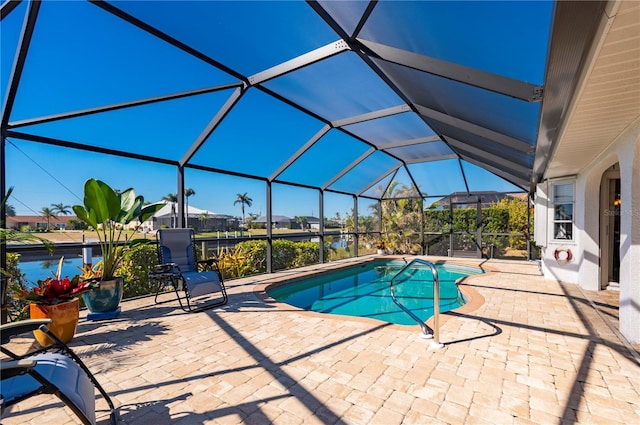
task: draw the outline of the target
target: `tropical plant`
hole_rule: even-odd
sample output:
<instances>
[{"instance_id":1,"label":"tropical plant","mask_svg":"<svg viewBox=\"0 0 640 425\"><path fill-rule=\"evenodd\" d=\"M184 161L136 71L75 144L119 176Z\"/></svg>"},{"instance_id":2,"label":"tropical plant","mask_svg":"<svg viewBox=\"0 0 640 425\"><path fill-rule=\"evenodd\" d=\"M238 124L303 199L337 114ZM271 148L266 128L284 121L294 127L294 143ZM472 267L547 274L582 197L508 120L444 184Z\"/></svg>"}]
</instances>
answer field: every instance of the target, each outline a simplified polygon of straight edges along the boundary
<instances>
[{"instance_id":1,"label":"tropical plant","mask_svg":"<svg viewBox=\"0 0 640 425\"><path fill-rule=\"evenodd\" d=\"M533 234L533 230L532 226L533 220L529 220L528 214L532 217L534 212L526 199L510 197L505 197L491 206L495 208L505 209L508 213L508 231L511 235L512 233L529 235ZM509 241L510 247L514 249L526 249L526 239L520 237L510 236Z\"/></svg>"},{"instance_id":2,"label":"tropical plant","mask_svg":"<svg viewBox=\"0 0 640 425\"><path fill-rule=\"evenodd\" d=\"M239 204L241 204L242 218L242 222L244 226L245 220L245 204L247 207L251 207L253 199L248 196L247 192L246 192L242 194L237 193L237 198L234 202L234 205Z\"/></svg>"},{"instance_id":3,"label":"tropical plant","mask_svg":"<svg viewBox=\"0 0 640 425\"><path fill-rule=\"evenodd\" d=\"M128 247L143 243L148 243L147 239L134 239L133 237L142 224L162 208L163 204L152 204L144 206L144 197L136 194L133 188L129 188L120 193L116 193L109 185L102 181L91 178L86 181L84 187L84 205L74 205L73 209L78 219L82 220L97 233L102 254L102 273L101 280L109 280L115 277L116 272L124 257L124 250ZM133 229L126 230L131 223L135 223Z\"/></svg>"},{"instance_id":4,"label":"tropical plant","mask_svg":"<svg viewBox=\"0 0 640 425\"><path fill-rule=\"evenodd\" d=\"M56 204L51 204L51 210L54 214L59 215L68 215L73 211L69 209L72 207L69 205L64 205L64 203L58 203Z\"/></svg>"},{"instance_id":5,"label":"tropical plant","mask_svg":"<svg viewBox=\"0 0 640 425\"><path fill-rule=\"evenodd\" d=\"M351 232L355 231L354 218L352 213L351 215L347 213L344 218L344 231L347 232Z\"/></svg>"},{"instance_id":6,"label":"tropical plant","mask_svg":"<svg viewBox=\"0 0 640 425\"><path fill-rule=\"evenodd\" d=\"M144 245L136 245L125 251L123 260L117 272L118 275L124 277L123 299L155 293L157 287L157 283L150 280L148 276L150 272L153 272L158 262L157 246L149 244Z\"/></svg>"},{"instance_id":7,"label":"tropical plant","mask_svg":"<svg viewBox=\"0 0 640 425\"><path fill-rule=\"evenodd\" d=\"M78 274L71 279L67 276L62 279L61 272L64 257L61 257L58 266L57 272L53 277L48 277L43 280L38 280L36 286L29 289L23 289L13 293L14 299L36 304L41 305L52 305L66 302L74 298L78 297L83 293L93 288L94 284L88 281L83 281Z\"/></svg>"},{"instance_id":8,"label":"tropical plant","mask_svg":"<svg viewBox=\"0 0 640 425\"><path fill-rule=\"evenodd\" d=\"M103 262L99 261L94 265L89 264L85 264L81 267L78 267L81 273L79 275L82 280L90 280L94 279L99 278L103 275Z\"/></svg>"},{"instance_id":9,"label":"tropical plant","mask_svg":"<svg viewBox=\"0 0 640 425\"><path fill-rule=\"evenodd\" d=\"M28 302L16 299L13 295L18 292L26 290L27 284L26 275L22 273L18 265L19 263L20 254L11 252L7 252L7 262L6 269L2 270L2 278L3 284L8 283L7 290L6 308L2 311L8 313L8 317L3 317L3 324L8 320L4 320L9 318L13 321L26 319L28 316L26 309Z\"/></svg>"},{"instance_id":10,"label":"tropical plant","mask_svg":"<svg viewBox=\"0 0 640 425\"><path fill-rule=\"evenodd\" d=\"M7 216L16 216L16 212L15 208L11 205L9 204L5 204L5 212Z\"/></svg>"},{"instance_id":11,"label":"tropical plant","mask_svg":"<svg viewBox=\"0 0 640 425\"><path fill-rule=\"evenodd\" d=\"M370 216L358 216L358 230L363 233L366 233L373 232L375 228L375 225L374 218Z\"/></svg>"},{"instance_id":12,"label":"tropical plant","mask_svg":"<svg viewBox=\"0 0 640 425\"><path fill-rule=\"evenodd\" d=\"M504 255L508 249L526 249L526 239L521 236L527 234L527 200L506 198L488 207L482 208L481 214L482 236L483 245L492 245L495 255ZM476 233L476 218L477 212L475 208L456 208L451 212L447 209L428 209L424 211L425 232L436 234L446 234L451 230L455 233ZM441 248L430 249L430 253L439 253L439 255L446 255L447 244L437 242ZM434 244L438 240L443 242L444 238L436 237L432 238ZM470 242L469 249L475 249L475 243Z\"/></svg>"},{"instance_id":13,"label":"tropical plant","mask_svg":"<svg viewBox=\"0 0 640 425\"><path fill-rule=\"evenodd\" d=\"M252 271L247 261L247 257L242 246L237 246L233 249L222 247L219 250L217 255L218 261L217 265L224 278L235 278L245 276Z\"/></svg>"},{"instance_id":14,"label":"tropical plant","mask_svg":"<svg viewBox=\"0 0 640 425\"><path fill-rule=\"evenodd\" d=\"M411 188L401 184L396 181L392 181L387 190L390 199L381 200L380 209L372 208L374 215L378 217L382 217L381 221L382 225L382 232L387 244L387 249L396 253L408 253L415 250L413 242L420 233L421 229L421 201L418 199L413 199L409 198L412 192Z\"/></svg>"},{"instance_id":15,"label":"tropical plant","mask_svg":"<svg viewBox=\"0 0 640 425\"><path fill-rule=\"evenodd\" d=\"M263 240L247 240L237 243L233 249L221 247L217 255L219 268L225 279L247 276L266 272L266 260L267 242ZM320 263L319 242L295 242L284 239L273 240L273 261L272 266L274 270L287 269ZM327 258L330 248L325 246L323 255Z\"/></svg>"},{"instance_id":16,"label":"tropical plant","mask_svg":"<svg viewBox=\"0 0 640 425\"><path fill-rule=\"evenodd\" d=\"M47 222L47 226L46 231L50 231L50 223L51 219L57 217L57 214L51 209L47 207L43 207L39 213Z\"/></svg>"}]
</instances>

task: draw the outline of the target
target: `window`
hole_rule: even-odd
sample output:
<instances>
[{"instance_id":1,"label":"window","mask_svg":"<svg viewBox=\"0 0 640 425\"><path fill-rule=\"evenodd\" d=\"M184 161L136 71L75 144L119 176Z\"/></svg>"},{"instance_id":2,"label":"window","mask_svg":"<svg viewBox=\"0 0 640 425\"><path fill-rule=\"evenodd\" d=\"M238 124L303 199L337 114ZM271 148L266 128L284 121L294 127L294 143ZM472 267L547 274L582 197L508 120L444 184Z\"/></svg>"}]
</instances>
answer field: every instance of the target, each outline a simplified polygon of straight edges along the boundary
<instances>
[{"instance_id":1,"label":"window","mask_svg":"<svg viewBox=\"0 0 640 425\"><path fill-rule=\"evenodd\" d=\"M554 215L553 220L553 239L558 240L573 240L574 190L574 182L566 183L555 184L553 187L553 211Z\"/></svg>"}]
</instances>

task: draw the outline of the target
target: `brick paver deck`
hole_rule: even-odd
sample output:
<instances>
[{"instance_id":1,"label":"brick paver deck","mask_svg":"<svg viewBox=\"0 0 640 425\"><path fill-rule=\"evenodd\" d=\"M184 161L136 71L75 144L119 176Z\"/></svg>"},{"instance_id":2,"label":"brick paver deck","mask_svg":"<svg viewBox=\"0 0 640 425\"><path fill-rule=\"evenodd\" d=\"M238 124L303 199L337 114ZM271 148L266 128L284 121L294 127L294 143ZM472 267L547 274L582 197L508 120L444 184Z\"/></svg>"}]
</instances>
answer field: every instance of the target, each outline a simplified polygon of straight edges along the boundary
<instances>
[{"instance_id":1,"label":"brick paver deck","mask_svg":"<svg viewBox=\"0 0 640 425\"><path fill-rule=\"evenodd\" d=\"M194 314L182 313L175 301L154 306L150 298L124 302L120 318L100 323L82 320L71 346L82 356L115 401L122 424L386 424L595 424L640 424L640 357L636 349L617 333L617 294L612 291L586 293L576 286L543 279L534 263L493 260L481 263L490 273L465 279L462 288L476 298L468 306L442 316L440 337L445 347L432 350L429 341L419 338L419 327L391 325L376 321L304 312L258 295L266 284L294 275L295 271L229 281L230 303L225 307ZM39 395L6 412L1 424L60 424L77 422L55 397ZM106 423L105 402L99 397L97 403L99 423Z\"/></svg>"}]
</instances>

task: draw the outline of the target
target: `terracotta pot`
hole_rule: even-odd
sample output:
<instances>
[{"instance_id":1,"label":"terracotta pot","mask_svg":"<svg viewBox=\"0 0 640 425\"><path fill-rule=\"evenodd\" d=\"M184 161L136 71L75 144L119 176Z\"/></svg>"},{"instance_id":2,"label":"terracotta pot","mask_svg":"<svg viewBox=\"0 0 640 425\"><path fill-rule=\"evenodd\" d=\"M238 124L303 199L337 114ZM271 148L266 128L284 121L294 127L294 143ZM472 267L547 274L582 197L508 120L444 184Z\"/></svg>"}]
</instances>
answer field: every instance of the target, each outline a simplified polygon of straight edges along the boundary
<instances>
[{"instance_id":1,"label":"terracotta pot","mask_svg":"<svg viewBox=\"0 0 640 425\"><path fill-rule=\"evenodd\" d=\"M30 318L35 319L48 318L52 319L52 323L47 326L52 333L65 343L70 342L76 332L79 316L79 300L75 298L67 302L51 305L46 305L30 304ZM37 330L33 332L35 338L41 346L46 347L52 345L53 341L41 331Z\"/></svg>"}]
</instances>

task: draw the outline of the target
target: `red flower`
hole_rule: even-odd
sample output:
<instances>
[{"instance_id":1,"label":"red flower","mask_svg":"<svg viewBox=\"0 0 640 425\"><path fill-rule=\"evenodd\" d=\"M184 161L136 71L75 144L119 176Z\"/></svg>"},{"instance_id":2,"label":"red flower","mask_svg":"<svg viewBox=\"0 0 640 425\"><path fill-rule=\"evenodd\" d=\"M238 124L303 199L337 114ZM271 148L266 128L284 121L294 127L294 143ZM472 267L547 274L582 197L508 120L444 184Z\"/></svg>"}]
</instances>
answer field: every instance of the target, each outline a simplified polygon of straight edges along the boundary
<instances>
[{"instance_id":1,"label":"red flower","mask_svg":"<svg viewBox=\"0 0 640 425\"><path fill-rule=\"evenodd\" d=\"M69 278L65 277L64 279L60 280L55 279L50 281L48 287L48 291L51 296L61 295L63 296L70 293L71 288L71 284Z\"/></svg>"},{"instance_id":2,"label":"red flower","mask_svg":"<svg viewBox=\"0 0 640 425\"><path fill-rule=\"evenodd\" d=\"M76 295L86 291L90 289L92 289L93 285L90 281L84 281L79 283L77 287L71 290L71 294Z\"/></svg>"},{"instance_id":3,"label":"red flower","mask_svg":"<svg viewBox=\"0 0 640 425\"><path fill-rule=\"evenodd\" d=\"M85 281L80 281L80 277L76 275L71 279L67 277L60 279L45 278L47 279L37 281L37 285L28 291L23 291L15 295L15 297L21 299L33 302L37 304L56 304L67 301L82 294L83 293L94 288L95 284Z\"/></svg>"},{"instance_id":4,"label":"red flower","mask_svg":"<svg viewBox=\"0 0 640 425\"><path fill-rule=\"evenodd\" d=\"M58 270L54 278L47 278L43 280L38 280L37 285L28 291L24 290L15 294L14 298L30 301L37 304L42 304L46 305L62 303L80 295L85 292L94 288L97 285L88 281L80 281L80 276L76 275L70 280L68 276L61 279L60 277L64 256L59 261Z\"/></svg>"}]
</instances>

